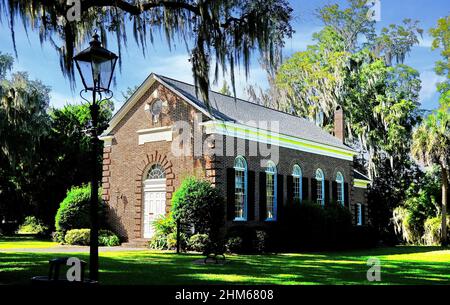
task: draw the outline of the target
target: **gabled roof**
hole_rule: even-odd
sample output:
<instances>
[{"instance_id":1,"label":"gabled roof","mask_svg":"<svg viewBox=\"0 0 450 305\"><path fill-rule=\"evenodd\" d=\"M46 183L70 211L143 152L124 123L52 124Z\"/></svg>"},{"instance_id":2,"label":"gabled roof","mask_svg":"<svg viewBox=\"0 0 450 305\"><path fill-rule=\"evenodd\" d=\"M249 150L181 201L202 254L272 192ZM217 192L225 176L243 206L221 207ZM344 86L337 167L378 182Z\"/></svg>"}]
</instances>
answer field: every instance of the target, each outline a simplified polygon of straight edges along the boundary
<instances>
[{"instance_id":1,"label":"gabled roof","mask_svg":"<svg viewBox=\"0 0 450 305\"><path fill-rule=\"evenodd\" d=\"M246 125L251 121L256 121L260 120L269 121L275 121L279 122L280 134L298 138L318 143L335 147L349 151L354 150L344 144L337 138L322 129L309 120L240 99L209 90L209 96L211 108L211 112L209 112L203 100L196 94L194 85L183 82L164 76L155 74L151 74L128 100L118 111L111 120L109 128L105 131L104 135L109 135L115 126L156 80L170 89L176 94L208 117L212 120L218 120Z\"/></svg>"}]
</instances>

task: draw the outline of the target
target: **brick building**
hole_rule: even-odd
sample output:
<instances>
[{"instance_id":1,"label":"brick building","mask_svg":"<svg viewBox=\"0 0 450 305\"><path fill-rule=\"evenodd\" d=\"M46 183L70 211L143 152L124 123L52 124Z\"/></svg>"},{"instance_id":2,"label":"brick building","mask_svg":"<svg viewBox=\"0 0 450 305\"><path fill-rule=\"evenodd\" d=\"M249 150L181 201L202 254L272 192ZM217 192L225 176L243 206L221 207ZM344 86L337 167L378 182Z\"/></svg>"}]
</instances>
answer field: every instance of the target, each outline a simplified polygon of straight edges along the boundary
<instances>
[{"instance_id":1,"label":"brick building","mask_svg":"<svg viewBox=\"0 0 450 305\"><path fill-rule=\"evenodd\" d=\"M130 241L153 236L152 221L170 210L172 194L186 176L194 176L207 179L223 191L226 198L227 226L240 225L257 225L277 221L278 215L284 206L306 200L326 205L333 201L343 205L351 211L355 225L366 225L368 214L366 195L368 178L355 170L353 162L355 151L343 143L344 135L344 120L342 110L336 109L334 136L324 131L308 120L218 93L210 91L210 109L195 95L195 86L152 73L113 117L108 128L101 137L104 142L103 167L103 198L110 207L110 222L118 234Z\"/></svg>"}]
</instances>

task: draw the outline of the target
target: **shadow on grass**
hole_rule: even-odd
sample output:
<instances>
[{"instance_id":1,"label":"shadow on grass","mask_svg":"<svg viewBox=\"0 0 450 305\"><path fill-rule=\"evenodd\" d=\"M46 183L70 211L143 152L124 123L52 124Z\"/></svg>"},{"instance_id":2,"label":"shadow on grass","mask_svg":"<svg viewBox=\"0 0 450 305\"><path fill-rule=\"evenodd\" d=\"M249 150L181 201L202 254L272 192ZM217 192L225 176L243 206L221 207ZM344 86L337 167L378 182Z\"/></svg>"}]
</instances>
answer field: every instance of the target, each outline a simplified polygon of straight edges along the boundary
<instances>
[{"instance_id":1,"label":"shadow on grass","mask_svg":"<svg viewBox=\"0 0 450 305\"><path fill-rule=\"evenodd\" d=\"M434 251L429 248L419 247L400 247L395 248L333 253L317 253L266 255L238 255L227 256L228 264L222 265L197 265L192 262L202 256L194 254L178 254L146 251L130 252L114 252L102 253L100 259L101 276L100 281L105 284L124 284L128 285L139 284L281 284L370 284L366 278L366 273L369 267L366 265L367 257L400 254L420 253ZM413 257L411 260L382 259L381 274L382 281L378 284L450 284L449 261L437 262L415 261ZM29 253L0 253L0 284L13 283L28 284L31 277L37 275L45 275L48 271L48 259L72 255L87 261L89 255L80 253L73 254Z\"/></svg>"}]
</instances>

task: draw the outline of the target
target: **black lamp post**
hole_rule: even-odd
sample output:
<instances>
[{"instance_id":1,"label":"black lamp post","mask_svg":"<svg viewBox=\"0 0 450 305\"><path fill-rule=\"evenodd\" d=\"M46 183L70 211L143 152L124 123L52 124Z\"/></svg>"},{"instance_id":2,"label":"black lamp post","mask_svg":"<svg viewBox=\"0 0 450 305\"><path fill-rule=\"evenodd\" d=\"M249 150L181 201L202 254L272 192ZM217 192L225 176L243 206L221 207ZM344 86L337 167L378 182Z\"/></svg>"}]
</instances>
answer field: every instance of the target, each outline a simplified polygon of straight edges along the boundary
<instances>
[{"instance_id":1,"label":"black lamp post","mask_svg":"<svg viewBox=\"0 0 450 305\"><path fill-rule=\"evenodd\" d=\"M102 47L97 34L94 34L89 47L73 57L85 88L82 92L92 91L92 102L89 107L91 116L91 143L92 171L90 213L91 220L90 241L90 261L89 265L90 271L89 275L91 280L98 281L99 260L98 257L98 232L99 228L98 213L98 181L97 177L98 169L97 155L98 151L98 127L99 105L96 99L96 94L102 95L104 93L112 95L109 89L113 73L118 56Z\"/></svg>"}]
</instances>

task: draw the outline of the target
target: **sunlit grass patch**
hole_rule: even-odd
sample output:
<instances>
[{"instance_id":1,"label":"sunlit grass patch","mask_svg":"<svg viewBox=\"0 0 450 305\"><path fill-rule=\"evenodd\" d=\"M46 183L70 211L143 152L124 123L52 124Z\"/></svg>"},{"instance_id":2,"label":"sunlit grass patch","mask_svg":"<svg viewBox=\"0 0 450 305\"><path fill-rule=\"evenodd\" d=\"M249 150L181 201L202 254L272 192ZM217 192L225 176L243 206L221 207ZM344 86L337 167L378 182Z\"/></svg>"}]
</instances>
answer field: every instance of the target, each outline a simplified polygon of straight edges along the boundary
<instances>
[{"instance_id":1,"label":"sunlit grass patch","mask_svg":"<svg viewBox=\"0 0 450 305\"><path fill-rule=\"evenodd\" d=\"M9 237L0 237L0 249L17 249L40 248L44 248L57 247L58 243L52 241L46 240L41 240L37 239L33 236L25 235Z\"/></svg>"}]
</instances>

